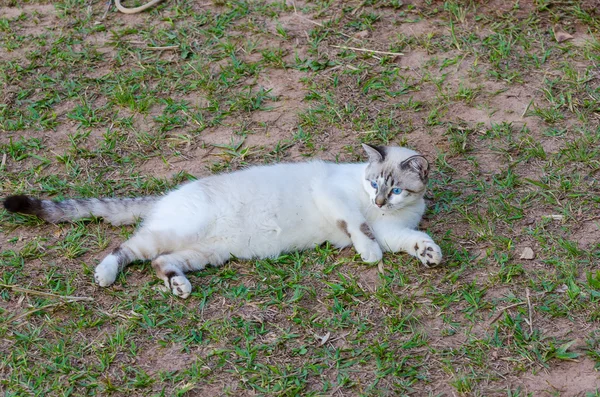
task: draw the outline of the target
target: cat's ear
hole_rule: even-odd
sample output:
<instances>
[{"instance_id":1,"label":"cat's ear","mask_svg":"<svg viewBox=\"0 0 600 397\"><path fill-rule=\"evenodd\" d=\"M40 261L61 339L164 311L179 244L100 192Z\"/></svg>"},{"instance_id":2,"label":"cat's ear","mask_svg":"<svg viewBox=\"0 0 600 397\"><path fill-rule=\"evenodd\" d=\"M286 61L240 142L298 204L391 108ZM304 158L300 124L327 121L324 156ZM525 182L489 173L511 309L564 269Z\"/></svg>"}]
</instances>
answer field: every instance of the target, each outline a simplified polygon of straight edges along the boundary
<instances>
[{"instance_id":1,"label":"cat's ear","mask_svg":"<svg viewBox=\"0 0 600 397\"><path fill-rule=\"evenodd\" d=\"M370 163L371 162L382 162L384 159L386 154L385 147L368 145L363 143L362 145L369 158Z\"/></svg>"},{"instance_id":2,"label":"cat's ear","mask_svg":"<svg viewBox=\"0 0 600 397\"><path fill-rule=\"evenodd\" d=\"M411 171L417 173L422 181L427 180L429 173L429 163L425 157L420 155L415 155L403 161L400 165L401 169L404 170Z\"/></svg>"}]
</instances>

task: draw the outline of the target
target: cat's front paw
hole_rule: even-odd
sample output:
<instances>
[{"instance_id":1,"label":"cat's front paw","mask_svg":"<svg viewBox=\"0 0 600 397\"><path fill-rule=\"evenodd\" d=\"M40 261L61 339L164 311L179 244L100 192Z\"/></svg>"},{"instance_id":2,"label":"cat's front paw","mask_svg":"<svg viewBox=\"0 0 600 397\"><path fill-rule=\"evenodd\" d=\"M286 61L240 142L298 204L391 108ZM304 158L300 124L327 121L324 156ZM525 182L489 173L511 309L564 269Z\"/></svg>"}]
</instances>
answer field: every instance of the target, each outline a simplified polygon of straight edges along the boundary
<instances>
[{"instance_id":1,"label":"cat's front paw","mask_svg":"<svg viewBox=\"0 0 600 397\"><path fill-rule=\"evenodd\" d=\"M192 286L188 279L184 276L175 276L170 279L171 289L173 294L185 300L190 294L192 290Z\"/></svg>"},{"instance_id":2,"label":"cat's front paw","mask_svg":"<svg viewBox=\"0 0 600 397\"><path fill-rule=\"evenodd\" d=\"M440 264L442 260L442 252L440 247L432 240L422 240L415 243L414 249L415 251L415 255L425 266L430 267L434 267Z\"/></svg>"},{"instance_id":3,"label":"cat's front paw","mask_svg":"<svg viewBox=\"0 0 600 397\"><path fill-rule=\"evenodd\" d=\"M358 252L361 256L361 258L364 262L371 263L379 262L383 258L383 253L378 243L373 240L369 240L369 243L360 249L356 247Z\"/></svg>"}]
</instances>

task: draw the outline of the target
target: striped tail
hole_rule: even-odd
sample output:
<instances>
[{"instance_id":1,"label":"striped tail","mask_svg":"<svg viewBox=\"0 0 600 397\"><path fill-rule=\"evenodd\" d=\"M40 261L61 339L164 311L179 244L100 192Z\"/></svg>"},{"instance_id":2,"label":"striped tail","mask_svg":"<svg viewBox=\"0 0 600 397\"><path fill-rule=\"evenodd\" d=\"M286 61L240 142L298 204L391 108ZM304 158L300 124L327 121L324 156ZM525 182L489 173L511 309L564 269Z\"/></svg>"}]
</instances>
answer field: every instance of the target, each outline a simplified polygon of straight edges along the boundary
<instances>
[{"instance_id":1,"label":"striped tail","mask_svg":"<svg viewBox=\"0 0 600 397\"><path fill-rule=\"evenodd\" d=\"M137 219L145 217L159 199L158 197L150 197L115 199L109 198L95 199L71 199L63 201L40 200L23 195L14 195L6 198L3 204L7 211L35 215L51 223L56 223L76 220L93 216L102 218L113 225L134 224Z\"/></svg>"}]
</instances>

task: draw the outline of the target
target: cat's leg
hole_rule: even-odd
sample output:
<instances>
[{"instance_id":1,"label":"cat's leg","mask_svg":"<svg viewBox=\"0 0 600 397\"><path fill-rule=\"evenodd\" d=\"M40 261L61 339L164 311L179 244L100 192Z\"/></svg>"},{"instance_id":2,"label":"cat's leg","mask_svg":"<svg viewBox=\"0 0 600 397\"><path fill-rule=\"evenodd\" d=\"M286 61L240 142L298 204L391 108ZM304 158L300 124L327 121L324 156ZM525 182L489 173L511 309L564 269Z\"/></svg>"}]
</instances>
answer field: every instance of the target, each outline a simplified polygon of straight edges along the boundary
<instances>
[{"instance_id":1,"label":"cat's leg","mask_svg":"<svg viewBox=\"0 0 600 397\"><path fill-rule=\"evenodd\" d=\"M371 228L363 217L354 215L347 214L339 217L336 222L337 227L349 236L356 251L360 254L363 261L365 262L372 263L380 261L383 256L382 250L375 237Z\"/></svg>"},{"instance_id":2,"label":"cat's leg","mask_svg":"<svg viewBox=\"0 0 600 397\"><path fill-rule=\"evenodd\" d=\"M433 267L439 265L442 260L442 253L441 249L433 240L429 235L423 232L406 228L399 228L392 224L375 224L374 227L375 234L385 250L393 252L404 251L417 258L427 267Z\"/></svg>"},{"instance_id":3,"label":"cat's leg","mask_svg":"<svg viewBox=\"0 0 600 397\"><path fill-rule=\"evenodd\" d=\"M378 243L371 228L360 211L349 206L346 200L341 199L341 197L332 192L329 194L320 194L315 196L315 202L324 217L334 224L349 237L357 252L360 254L363 261L371 263L381 261L383 254L381 248Z\"/></svg>"},{"instance_id":4,"label":"cat's leg","mask_svg":"<svg viewBox=\"0 0 600 397\"><path fill-rule=\"evenodd\" d=\"M163 280L166 287L170 289L174 295L178 296L185 299L189 296L192 290L192 285L184 274L186 271L201 270L208 264L208 260L205 255L193 250L185 250L161 255L152 261L152 265L156 272L157 276Z\"/></svg>"},{"instance_id":5,"label":"cat's leg","mask_svg":"<svg viewBox=\"0 0 600 397\"><path fill-rule=\"evenodd\" d=\"M146 230L141 230L113 251L101 261L99 265L96 267L94 276L95 280L99 286L105 287L113 284L119 273L124 270L127 265L136 260L149 260L154 258L161 252L164 239L160 236L164 237L165 233L153 232Z\"/></svg>"},{"instance_id":6,"label":"cat's leg","mask_svg":"<svg viewBox=\"0 0 600 397\"><path fill-rule=\"evenodd\" d=\"M203 270L207 264L211 263L216 266L222 264L225 260L225 255L219 255L215 252L208 254L199 250L189 249L163 254L157 257L152 261L152 265L156 272L158 277L164 281L166 287L170 289L174 295L178 296L184 299L188 297L192 290L192 285L184 274L185 272Z\"/></svg>"}]
</instances>

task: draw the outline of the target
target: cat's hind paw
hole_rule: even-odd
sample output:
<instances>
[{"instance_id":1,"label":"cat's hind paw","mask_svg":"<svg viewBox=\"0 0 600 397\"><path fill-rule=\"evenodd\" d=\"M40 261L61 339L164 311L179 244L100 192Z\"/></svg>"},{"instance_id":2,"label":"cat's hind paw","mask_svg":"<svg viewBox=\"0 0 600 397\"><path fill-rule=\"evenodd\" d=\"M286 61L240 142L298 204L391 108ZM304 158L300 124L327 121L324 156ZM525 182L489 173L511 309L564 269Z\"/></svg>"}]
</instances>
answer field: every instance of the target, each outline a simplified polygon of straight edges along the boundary
<instances>
[{"instance_id":1,"label":"cat's hind paw","mask_svg":"<svg viewBox=\"0 0 600 397\"><path fill-rule=\"evenodd\" d=\"M117 276L118 270L118 260L115 255L110 254L95 268L94 278L97 284L102 287L106 287L112 285L115 281Z\"/></svg>"},{"instance_id":2,"label":"cat's hind paw","mask_svg":"<svg viewBox=\"0 0 600 397\"><path fill-rule=\"evenodd\" d=\"M440 247L432 240L424 240L416 242L414 247L415 255L425 266L429 267L433 267L437 266L441 263L442 259L442 252Z\"/></svg>"},{"instance_id":3,"label":"cat's hind paw","mask_svg":"<svg viewBox=\"0 0 600 397\"><path fill-rule=\"evenodd\" d=\"M170 278L170 283L171 289L173 294L185 300L190 295L192 290L192 286L188 279L184 276L175 276Z\"/></svg>"}]
</instances>

